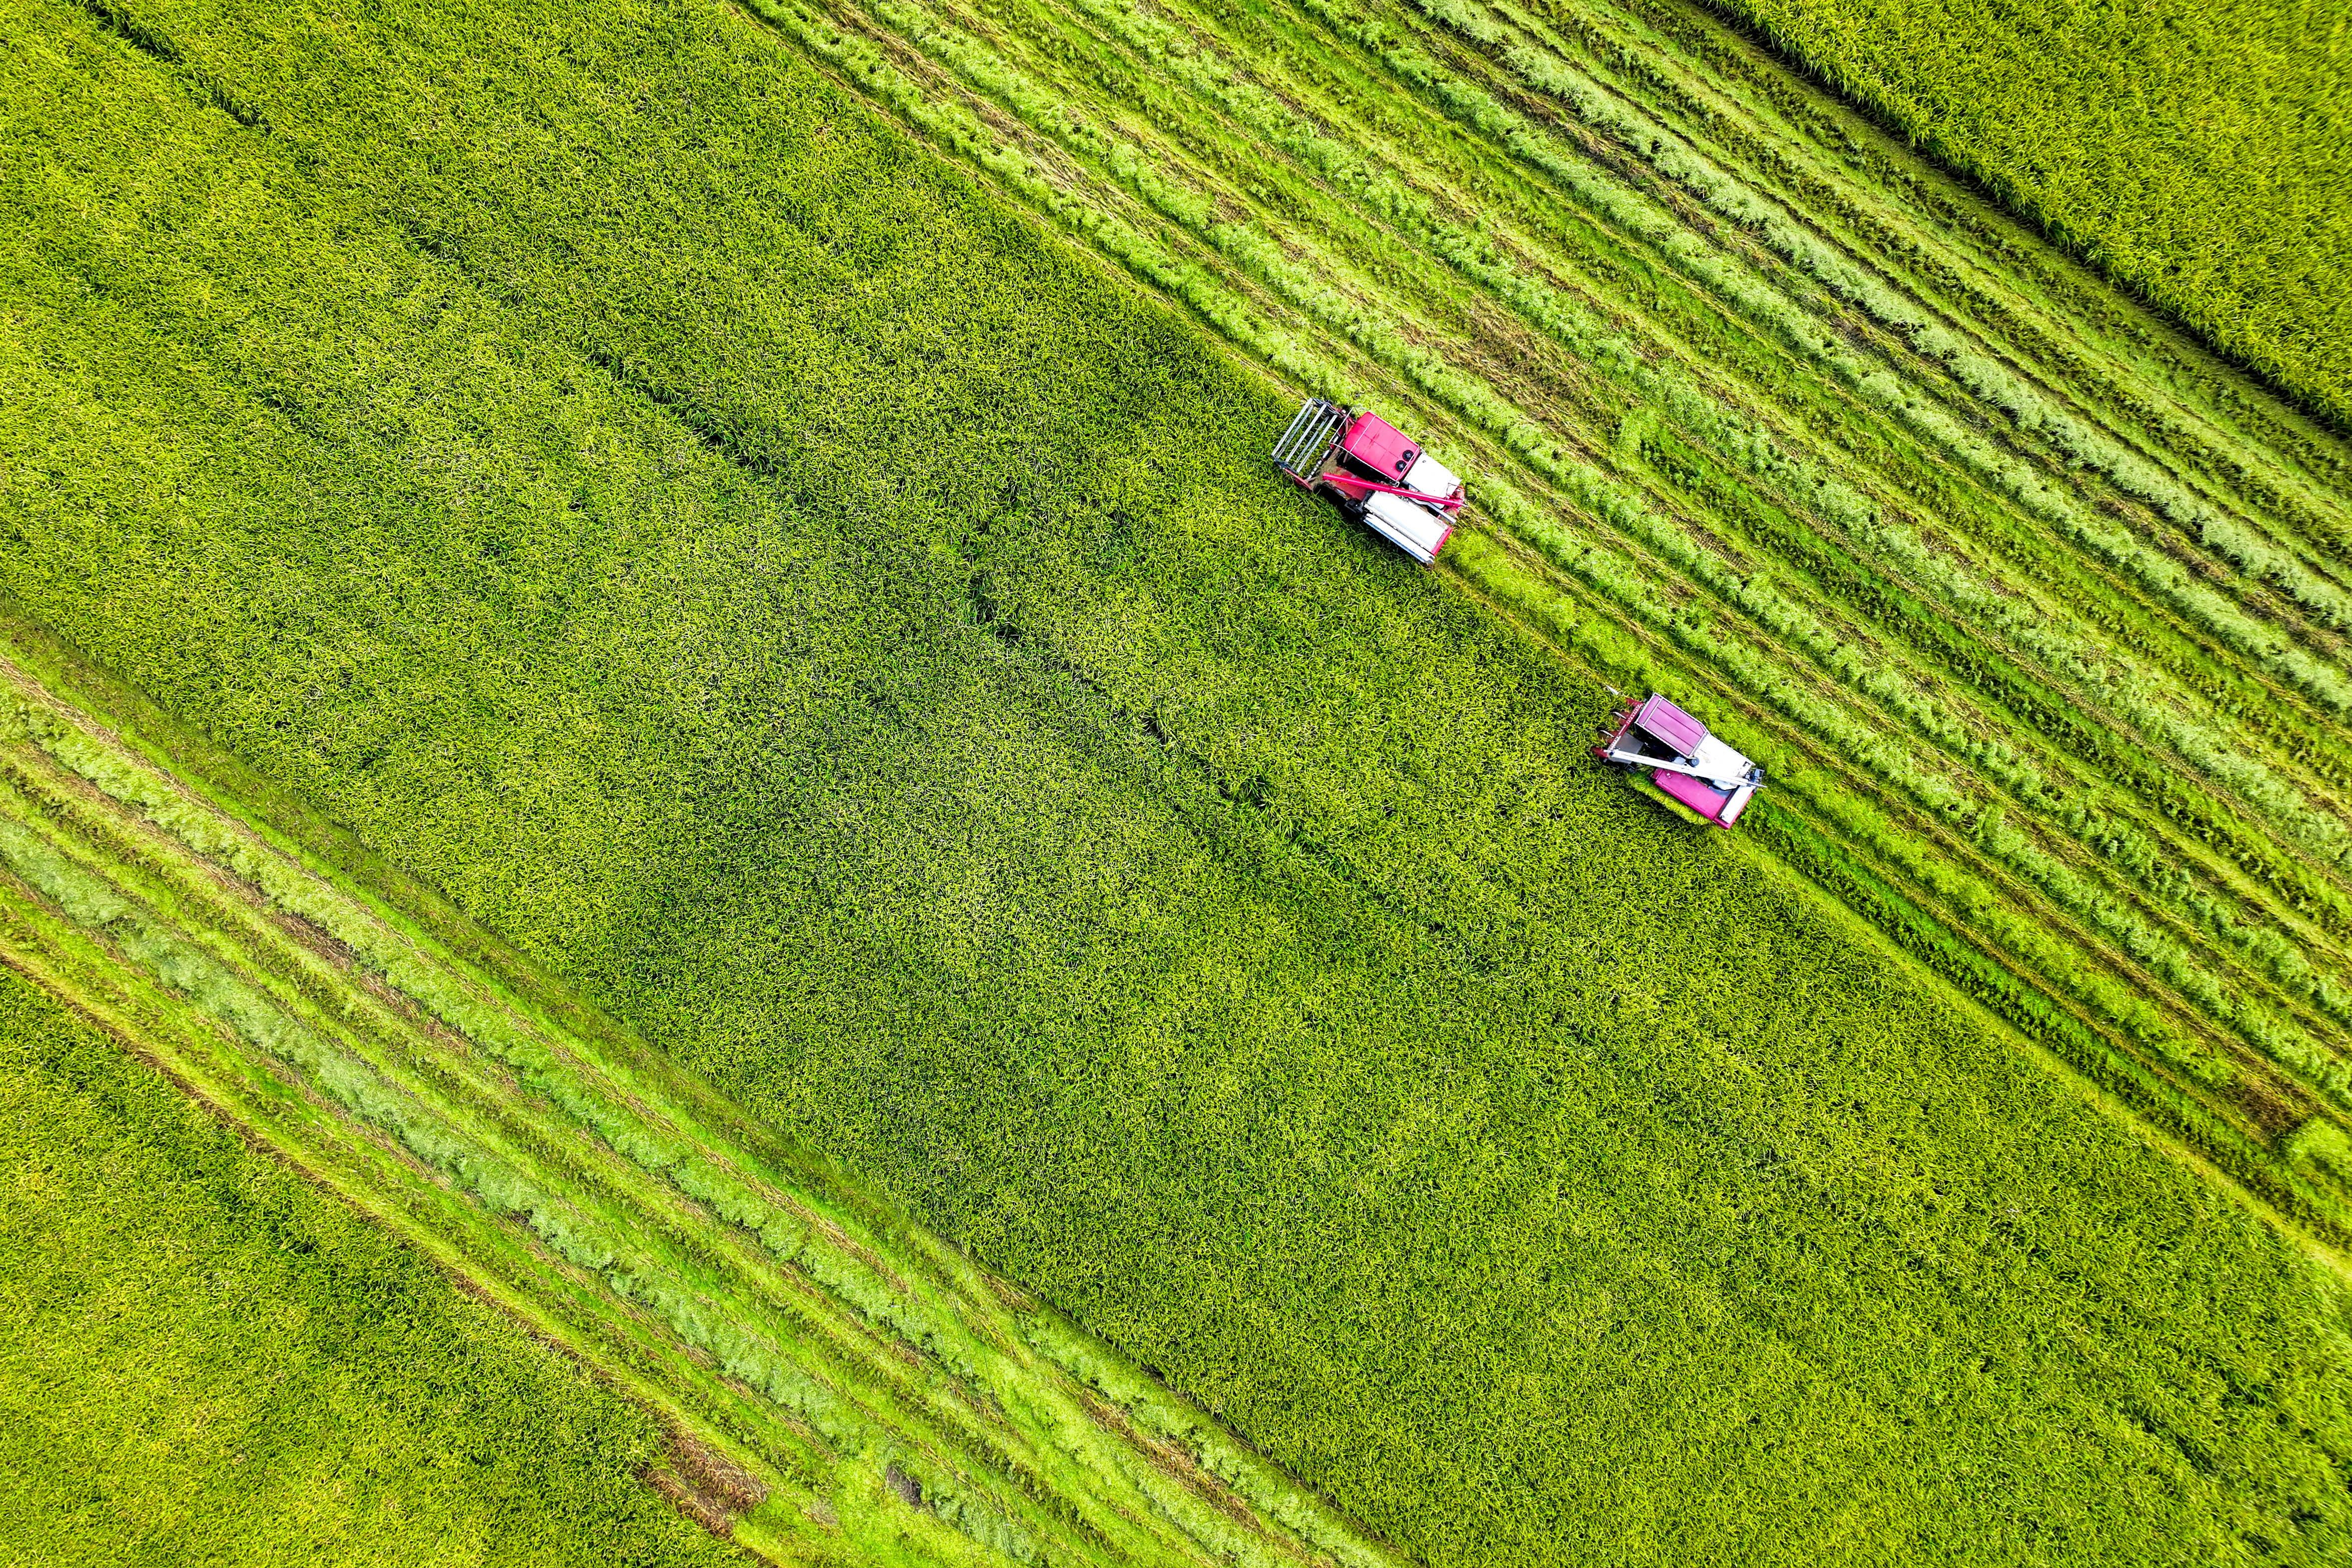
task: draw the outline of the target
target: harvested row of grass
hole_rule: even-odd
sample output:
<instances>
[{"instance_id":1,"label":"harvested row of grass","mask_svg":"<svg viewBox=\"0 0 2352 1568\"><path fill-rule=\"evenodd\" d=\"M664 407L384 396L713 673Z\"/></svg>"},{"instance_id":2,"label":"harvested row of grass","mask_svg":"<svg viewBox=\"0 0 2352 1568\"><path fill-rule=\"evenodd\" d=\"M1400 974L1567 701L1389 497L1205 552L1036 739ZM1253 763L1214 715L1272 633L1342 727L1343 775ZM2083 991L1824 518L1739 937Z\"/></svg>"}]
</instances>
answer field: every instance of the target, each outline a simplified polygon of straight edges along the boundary
<instances>
[{"instance_id":1,"label":"harvested row of grass","mask_svg":"<svg viewBox=\"0 0 2352 1568\"><path fill-rule=\"evenodd\" d=\"M1919 367L1955 382L2190 531L2221 534L2232 489L2253 484L2340 559L2346 547L2344 501L2325 481L2342 468L2308 427L2247 404L2213 364L2141 331L2098 289L2035 262L2035 246L1989 226L1949 190L1926 188L1828 122L1792 135L1777 110L1812 107L1733 43L1699 26L1671 27L1674 8L1599 5L1566 11L1502 3L1491 8L1433 4L1424 13L1619 142L1661 143L1649 167L1657 178L1755 239L1911 350ZM2221 471L2167 470L2161 453L2191 451ZM1596 55L1619 66L1603 79L1578 68L1579 55ZM2273 537L2268 543L2302 554L2299 541ZM2021 361L2003 351L2020 340L2031 347ZM1676 128L1696 122L1707 134L1693 139Z\"/></svg>"},{"instance_id":2,"label":"harvested row of grass","mask_svg":"<svg viewBox=\"0 0 2352 1568\"><path fill-rule=\"evenodd\" d=\"M641 1472L675 1483L679 1459L656 1423L274 1157L240 1141L148 1065L14 973L0 967L0 1303L9 1325L0 1338L0 1529L13 1560L43 1563L204 1560L265 1564L723 1563L740 1557L645 1488Z\"/></svg>"},{"instance_id":3,"label":"harvested row of grass","mask_svg":"<svg viewBox=\"0 0 2352 1568\"><path fill-rule=\"evenodd\" d=\"M1738 693L1767 694L1763 725L1838 798L1827 816L1890 869L1924 833L1945 867L1919 867L1947 916L2031 985L2052 987L2107 1042L2084 1058L2135 1060L2145 1094L2200 1100L2231 1129L2214 1153L2305 1216L2338 1227L2344 1198L2299 1173L2272 1179L2277 1139L2346 1110L2344 943L2346 825L2326 805L2342 766L2336 567L2305 547L2298 523L2145 446L2128 420L2107 437L2058 381L2046 395L1900 296L1901 289L1729 181L1676 136L1620 107L1583 110L1582 132L1646 146L1654 169L1628 180L1542 148L1546 132L1355 17L1316 16L1370 52L1370 72L1294 46L1307 33L1278 12L1174 7L1181 27L1114 7L1034 5L979 14L890 3L872 13L772 13L867 88L1197 310L1248 351L1325 390L1423 398L1425 418L1484 458L1488 508L1582 590L1583 614L1633 615L1672 650L1667 664L1604 662L1615 679L1681 679L1691 658L1725 669ZM1570 366L1504 368L1491 312L1462 310L1464 284L1649 402L1612 410ZM1690 188L1766 232L1768 246L1697 245L1657 194L1662 182ZM1464 123L1459 145L1377 105L1396 78L1419 85ZM1820 554L1857 554L1879 569L1843 602L1782 571ZM1641 254L1661 255L1697 292L1662 314L1656 293L1612 281ZM1574 86L1464 5L1444 14L1562 93ZM1572 235L1548 218L1546 194L1576 196L1601 227ZM1840 279L1843 297L1792 287L1775 250ZM1547 178L1515 199L1494 181L1496 156L1529 163ZM1838 346L1856 322L1904 340L1876 361ZM2144 790L2189 766L2229 803L2217 811L2179 789ZM2198 687L2214 676L2252 684L2239 711L2217 710ZM2102 735L2094 756L2031 738L2054 713L2063 737ZM2168 520L2172 533L2136 537L2108 509ZM1328 359L1285 313L1358 352ZM1713 601L1705 616L1654 586L1679 582ZM1924 610L1889 620L1885 581ZM1918 633L1958 613L1962 638ZM2008 666L1987 690L1986 655ZM1476 234L1444 215L1476 212Z\"/></svg>"},{"instance_id":4,"label":"harvested row of grass","mask_svg":"<svg viewBox=\"0 0 2352 1568\"><path fill-rule=\"evenodd\" d=\"M21 628L0 661L0 958L95 1017L238 1126L412 1242L682 1431L716 1488L668 1472L688 1508L720 1532L777 1562L1342 1564L1380 1568L1389 1555L1115 1354L809 1162L791 1159L710 1095L614 1030L563 1026L586 1012L465 962L493 944L432 905L415 913L304 849L302 839L175 776L156 740L122 732L17 663L27 652L63 663Z\"/></svg>"},{"instance_id":5,"label":"harvested row of grass","mask_svg":"<svg viewBox=\"0 0 2352 1568\"><path fill-rule=\"evenodd\" d=\"M2337 261L2352 244L2341 153L2348 130L2341 86L2352 66L2344 31L2310 9L2247 2L2208 6L2167 0L2123 13L2040 5L2009 9L1944 0L1925 6L1865 0L1725 0L1721 7L1883 115L1944 162L1978 178L2070 249L2340 422L2352 421L2352 305Z\"/></svg>"},{"instance_id":6,"label":"harvested row of grass","mask_svg":"<svg viewBox=\"0 0 2352 1568\"><path fill-rule=\"evenodd\" d=\"M2291 1559L2341 1555L2340 1289L2226 1194L2169 1163L1742 838L1689 836L1580 754L1607 697L1445 579L1417 573L1275 481L1259 455L1286 401L719 8L424 4L327 27L217 18L268 36L231 70L201 32L173 44L270 128L249 127L167 68L58 9L21 47L9 191L3 570L47 617L584 986L770 1123L840 1156L1192 1394L1411 1552L1441 1563L1779 1558L2200 1560L2259 1536Z\"/></svg>"},{"instance_id":7,"label":"harvested row of grass","mask_svg":"<svg viewBox=\"0 0 2352 1568\"><path fill-rule=\"evenodd\" d=\"M1651 171L1726 223L1755 234L1765 247L1902 346L1910 380L1934 387L1948 382L2030 435L2053 456L2099 473L2171 530L2184 545L2209 552L2305 605L2327 626L2342 626L2346 602L2340 580L2345 514L2340 496L2328 497L2303 482L2287 528L2279 528L2169 455L2175 446L2202 458L2215 436L2150 443L2131 419L2084 417L2082 389L2019 370L1974 321L1937 310L1932 291L1922 300L1900 273L1882 279L1878 246L1825 243L1791 205L1770 195L1769 181L1750 184L1675 129L1669 116L1640 112L1604 100L1597 110L1588 106L1594 84L1563 58L1557 42L1538 34L1540 50L1514 40L1476 8L1444 14L1485 49L1499 49L1519 77L1555 92L1578 110L1579 121L1622 142L1660 145ZM1988 480L2011 489L2036 510L2049 506L2046 489L1987 453L1983 440L1963 423L1936 418L1919 403L1827 343L1811 356L1936 445L1964 454ZM2187 590L2112 529L2100 529L2100 546L2175 597ZM2226 606L2208 606L2205 613L2226 629L2235 622ZM2244 442L2221 442L2243 462ZM2089 396L2106 396L2093 381ZM2125 372L2126 384L2145 379Z\"/></svg>"}]
</instances>

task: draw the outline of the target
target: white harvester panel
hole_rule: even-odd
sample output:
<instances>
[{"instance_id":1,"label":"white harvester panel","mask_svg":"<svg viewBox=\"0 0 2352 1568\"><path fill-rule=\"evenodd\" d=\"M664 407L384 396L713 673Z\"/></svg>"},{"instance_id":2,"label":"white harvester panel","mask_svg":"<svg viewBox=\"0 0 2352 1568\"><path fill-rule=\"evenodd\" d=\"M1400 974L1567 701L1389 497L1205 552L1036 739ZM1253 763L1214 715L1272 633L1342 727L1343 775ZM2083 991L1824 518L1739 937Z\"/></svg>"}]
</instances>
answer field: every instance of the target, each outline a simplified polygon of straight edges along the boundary
<instances>
[{"instance_id":1,"label":"white harvester panel","mask_svg":"<svg viewBox=\"0 0 2352 1568\"><path fill-rule=\"evenodd\" d=\"M1377 491L1366 500L1363 517L1368 523L1424 565L1433 563L1452 531L1451 514L1401 496ZM1446 468L1424 453L1410 468L1403 479L1403 488L1420 494L1444 497L1461 493L1462 482Z\"/></svg>"}]
</instances>

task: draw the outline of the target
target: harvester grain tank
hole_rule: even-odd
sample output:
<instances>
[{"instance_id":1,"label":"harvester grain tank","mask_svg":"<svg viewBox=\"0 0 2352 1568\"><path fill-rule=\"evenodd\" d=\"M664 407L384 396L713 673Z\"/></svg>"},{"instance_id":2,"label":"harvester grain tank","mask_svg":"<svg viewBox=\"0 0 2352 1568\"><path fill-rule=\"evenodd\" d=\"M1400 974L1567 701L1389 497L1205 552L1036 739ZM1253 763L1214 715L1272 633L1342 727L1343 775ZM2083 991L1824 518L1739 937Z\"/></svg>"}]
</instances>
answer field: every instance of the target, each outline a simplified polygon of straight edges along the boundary
<instances>
[{"instance_id":1,"label":"harvester grain tank","mask_svg":"<svg viewBox=\"0 0 2352 1568\"><path fill-rule=\"evenodd\" d=\"M1324 493L1423 565L1433 563L1453 531L1454 520L1465 500L1462 481L1414 442L1374 414L1353 412L1324 399L1308 399L1271 454L1277 468L1304 488Z\"/></svg>"},{"instance_id":2,"label":"harvester grain tank","mask_svg":"<svg viewBox=\"0 0 2352 1568\"><path fill-rule=\"evenodd\" d=\"M1732 827L1765 781L1763 769L1709 732L1706 727L1662 695L1654 694L1616 712L1600 732L1604 740L1593 748L1594 756L1633 771L1646 771L1651 783L1663 794L1716 827Z\"/></svg>"}]
</instances>

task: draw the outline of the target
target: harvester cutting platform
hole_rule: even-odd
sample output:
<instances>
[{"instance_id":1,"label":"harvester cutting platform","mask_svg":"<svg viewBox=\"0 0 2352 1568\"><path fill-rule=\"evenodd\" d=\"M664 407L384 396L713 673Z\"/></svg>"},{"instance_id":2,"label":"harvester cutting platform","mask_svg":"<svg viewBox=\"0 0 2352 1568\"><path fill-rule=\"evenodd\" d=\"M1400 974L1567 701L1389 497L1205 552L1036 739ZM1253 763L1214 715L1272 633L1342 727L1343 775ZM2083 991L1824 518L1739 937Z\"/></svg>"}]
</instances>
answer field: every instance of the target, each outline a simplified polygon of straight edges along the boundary
<instances>
[{"instance_id":1,"label":"harvester cutting platform","mask_svg":"<svg viewBox=\"0 0 2352 1568\"><path fill-rule=\"evenodd\" d=\"M1303 488L1324 493L1423 564L1432 564L1444 545L1465 498L1462 481L1410 438L1377 416L1349 410L1326 399L1307 400L1271 453L1275 467ZM1614 714L1592 753L1602 760L1646 774L1661 794L1713 826L1727 828L1736 824L1765 781L1763 769L1709 732L1705 726L1662 695L1654 695Z\"/></svg>"},{"instance_id":2,"label":"harvester cutting platform","mask_svg":"<svg viewBox=\"0 0 2352 1568\"><path fill-rule=\"evenodd\" d=\"M1644 770L1660 792L1717 828L1734 826L1765 780L1762 768L1713 735L1700 722L1663 696L1654 694L1617 712L1600 732L1605 739L1592 749L1595 757L1633 770Z\"/></svg>"},{"instance_id":3,"label":"harvester cutting platform","mask_svg":"<svg viewBox=\"0 0 2352 1568\"><path fill-rule=\"evenodd\" d=\"M1357 517L1423 564L1433 563L1453 531L1453 521L1465 500L1461 480L1394 427L1370 413L1356 413L1323 399L1310 399L1304 405L1272 453L1274 464L1299 486L1328 494L1349 515Z\"/></svg>"}]
</instances>

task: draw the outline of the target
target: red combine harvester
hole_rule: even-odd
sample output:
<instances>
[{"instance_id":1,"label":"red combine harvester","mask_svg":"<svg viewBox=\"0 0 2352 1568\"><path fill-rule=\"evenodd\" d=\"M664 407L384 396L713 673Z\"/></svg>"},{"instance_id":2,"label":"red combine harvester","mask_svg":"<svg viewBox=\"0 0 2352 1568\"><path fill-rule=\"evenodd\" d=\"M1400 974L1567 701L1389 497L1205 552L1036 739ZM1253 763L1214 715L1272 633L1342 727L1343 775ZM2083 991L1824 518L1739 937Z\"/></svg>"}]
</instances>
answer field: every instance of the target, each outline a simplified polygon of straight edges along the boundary
<instances>
[{"instance_id":1,"label":"red combine harvester","mask_svg":"<svg viewBox=\"0 0 2352 1568\"><path fill-rule=\"evenodd\" d=\"M1465 500L1461 480L1412 441L1375 415L1350 411L1324 399L1308 399L1271 454L1276 467L1301 487L1328 493L1350 516L1357 517L1423 564L1432 564L1453 531L1453 520Z\"/></svg>"},{"instance_id":2,"label":"red combine harvester","mask_svg":"<svg viewBox=\"0 0 2352 1568\"><path fill-rule=\"evenodd\" d=\"M1592 748L1595 757L1632 769L1647 769L1651 783L1663 794L1716 827L1732 827L1765 781L1764 769L1709 733L1706 727L1663 696L1654 694L1617 712L1600 731L1604 742Z\"/></svg>"}]
</instances>

